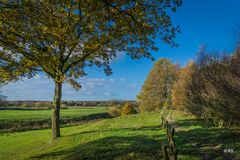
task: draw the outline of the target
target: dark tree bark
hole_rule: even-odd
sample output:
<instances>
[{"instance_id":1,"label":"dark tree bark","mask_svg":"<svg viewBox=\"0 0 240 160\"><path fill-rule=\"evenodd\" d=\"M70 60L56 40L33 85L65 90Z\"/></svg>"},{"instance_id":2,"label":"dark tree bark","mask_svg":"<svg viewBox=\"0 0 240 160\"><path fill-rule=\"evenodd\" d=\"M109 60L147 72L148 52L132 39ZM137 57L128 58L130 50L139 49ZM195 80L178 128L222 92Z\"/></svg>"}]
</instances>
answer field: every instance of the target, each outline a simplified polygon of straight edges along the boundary
<instances>
[{"instance_id":1,"label":"dark tree bark","mask_svg":"<svg viewBox=\"0 0 240 160\"><path fill-rule=\"evenodd\" d=\"M51 141L55 140L58 137L60 137L60 108L61 104L62 90L62 83L55 82L55 91L53 103L52 114L52 136Z\"/></svg>"}]
</instances>

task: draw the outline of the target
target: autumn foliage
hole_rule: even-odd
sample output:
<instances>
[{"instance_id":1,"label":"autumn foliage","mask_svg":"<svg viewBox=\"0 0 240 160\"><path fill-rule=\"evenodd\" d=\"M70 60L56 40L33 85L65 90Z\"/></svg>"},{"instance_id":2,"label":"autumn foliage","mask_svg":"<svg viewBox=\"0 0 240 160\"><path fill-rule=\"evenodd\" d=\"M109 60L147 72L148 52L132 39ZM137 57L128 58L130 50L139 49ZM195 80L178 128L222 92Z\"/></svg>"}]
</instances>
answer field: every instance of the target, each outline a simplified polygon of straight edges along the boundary
<instances>
[{"instance_id":1,"label":"autumn foliage","mask_svg":"<svg viewBox=\"0 0 240 160\"><path fill-rule=\"evenodd\" d=\"M116 117L121 116L121 107L117 105L115 105L113 106L108 109L108 114L112 117Z\"/></svg>"},{"instance_id":2,"label":"autumn foliage","mask_svg":"<svg viewBox=\"0 0 240 160\"><path fill-rule=\"evenodd\" d=\"M171 108L184 111L186 113L194 115L198 118L211 122L213 126L228 127L239 125L240 121L239 116L240 110L239 106L240 102L240 47L232 54L220 53L216 52L212 53L208 53L204 49L199 52L196 61L191 61L184 67L180 68L166 59L160 59L155 63L153 68L150 72L138 96L138 102L142 111L154 111Z\"/></svg>"},{"instance_id":3,"label":"autumn foliage","mask_svg":"<svg viewBox=\"0 0 240 160\"><path fill-rule=\"evenodd\" d=\"M164 108L168 108L171 107L172 103L171 96L171 92L173 85L173 84L177 77L178 67L179 69L178 65L173 64L172 62L166 59L159 59L154 65L153 69L150 72L142 87L142 88L138 96L138 102L141 109L141 111L151 111L160 109Z\"/></svg>"},{"instance_id":4,"label":"autumn foliage","mask_svg":"<svg viewBox=\"0 0 240 160\"><path fill-rule=\"evenodd\" d=\"M52 118L52 141L60 136L60 113L62 93L62 84L66 82L70 83L72 87L78 90L82 87L77 80L86 75L86 68L95 66L102 69L106 75L110 75L112 71L110 67L110 62L118 56L119 52L124 52L133 59L148 58L152 58L151 52L159 50L155 43L155 38L171 46L177 46L174 40L179 30L179 26L173 24L170 17L170 13L175 11L182 4L182 0L154 1L156 0L122 1L91 0L77 1L70 1L45 0L41 1L0 1L0 48L0 85L9 81L20 79L26 76L29 78L40 72L44 73L55 82L55 90L53 99Z\"/></svg>"},{"instance_id":5,"label":"autumn foliage","mask_svg":"<svg viewBox=\"0 0 240 160\"><path fill-rule=\"evenodd\" d=\"M135 105L132 104L128 102L126 102L123 106L121 111L121 115L125 115L136 114L137 113L137 109L136 109Z\"/></svg>"},{"instance_id":6,"label":"autumn foliage","mask_svg":"<svg viewBox=\"0 0 240 160\"><path fill-rule=\"evenodd\" d=\"M213 54L202 52L199 56L196 62L191 62L185 67L181 71L178 81L175 83L174 88L172 95L173 104L177 109L184 110L202 119L208 120L215 126L223 127L222 126L228 127L240 124L239 114L240 112L240 106L239 108L240 100L240 51L238 48L235 53L231 55L221 54L217 53Z\"/></svg>"}]
</instances>

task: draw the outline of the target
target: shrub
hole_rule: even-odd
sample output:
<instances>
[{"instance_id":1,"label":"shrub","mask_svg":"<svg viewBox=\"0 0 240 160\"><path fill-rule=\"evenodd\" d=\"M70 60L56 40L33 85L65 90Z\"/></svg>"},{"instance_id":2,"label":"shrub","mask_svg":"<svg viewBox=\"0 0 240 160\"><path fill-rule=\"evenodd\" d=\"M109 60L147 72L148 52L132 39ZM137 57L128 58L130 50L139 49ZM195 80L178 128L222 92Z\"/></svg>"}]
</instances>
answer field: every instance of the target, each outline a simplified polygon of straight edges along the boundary
<instances>
[{"instance_id":1,"label":"shrub","mask_svg":"<svg viewBox=\"0 0 240 160\"><path fill-rule=\"evenodd\" d=\"M52 109L53 105L51 102L38 102L36 103L35 104L35 108L38 109Z\"/></svg>"},{"instance_id":2,"label":"shrub","mask_svg":"<svg viewBox=\"0 0 240 160\"><path fill-rule=\"evenodd\" d=\"M22 108L26 108L30 106L26 103L23 103L19 106Z\"/></svg>"},{"instance_id":3,"label":"shrub","mask_svg":"<svg viewBox=\"0 0 240 160\"><path fill-rule=\"evenodd\" d=\"M37 102L36 104L35 102L35 108L38 108L36 109L43 107L43 104L41 102Z\"/></svg>"},{"instance_id":4,"label":"shrub","mask_svg":"<svg viewBox=\"0 0 240 160\"><path fill-rule=\"evenodd\" d=\"M108 113L109 115L113 117L117 117L121 115L121 110L120 106L115 105L115 106L109 108Z\"/></svg>"},{"instance_id":5,"label":"shrub","mask_svg":"<svg viewBox=\"0 0 240 160\"><path fill-rule=\"evenodd\" d=\"M135 105L132 104L128 102L124 104L121 111L121 115L125 115L136 114L137 113L137 109L136 109Z\"/></svg>"},{"instance_id":6,"label":"shrub","mask_svg":"<svg viewBox=\"0 0 240 160\"><path fill-rule=\"evenodd\" d=\"M67 105L65 104L61 104L61 109L69 109Z\"/></svg>"}]
</instances>

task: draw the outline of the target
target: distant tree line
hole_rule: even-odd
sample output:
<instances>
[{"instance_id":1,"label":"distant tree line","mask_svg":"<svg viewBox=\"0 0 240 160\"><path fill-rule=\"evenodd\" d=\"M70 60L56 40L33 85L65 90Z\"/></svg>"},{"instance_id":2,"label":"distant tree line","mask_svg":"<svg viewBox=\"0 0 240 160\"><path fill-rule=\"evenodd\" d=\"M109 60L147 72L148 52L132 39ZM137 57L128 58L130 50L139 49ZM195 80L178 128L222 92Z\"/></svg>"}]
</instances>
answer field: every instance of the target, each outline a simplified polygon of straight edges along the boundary
<instances>
[{"instance_id":1,"label":"distant tree line","mask_svg":"<svg viewBox=\"0 0 240 160\"><path fill-rule=\"evenodd\" d=\"M165 107L177 109L196 116L198 118L210 121L214 126L227 127L235 126L240 124L240 117L239 119L240 108L240 47L232 54L216 53L208 53L204 50L199 53L198 58L194 61L189 62L184 68L180 68L168 61L168 65L162 65L162 62L167 60L161 59L157 62L155 64L144 84L138 98L138 102L142 111L164 109Z\"/></svg>"},{"instance_id":2,"label":"distant tree line","mask_svg":"<svg viewBox=\"0 0 240 160\"><path fill-rule=\"evenodd\" d=\"M4 103L0 103L0 106L5 107L26 108L39 109L51 109L52 107L52 102L50 101L4 101ZM65 107L71 106L88 107L104 106L108 107L116 105L122 105L126 102L125 100L113 100L109 101L64 101L62 102L62 106L63 110ZM132 100L133 101L127 101L128 102L134 104L136 104L136 101Z\"/></svg>"},{"instance_id":3,"label":"distant tree line","mask_svg":"<svg viewBox=\"0 0 240 160\"><path fill-rule=\"evenodd\" d=\"M121 105L125 103L127 101L125 100L111 100L107 101L63 101L62 104L64 104L68 106L106 106ZM128 101L128 102L132 103L136 103L136 101L132 100Z\"/></svg>"}]
</instances>

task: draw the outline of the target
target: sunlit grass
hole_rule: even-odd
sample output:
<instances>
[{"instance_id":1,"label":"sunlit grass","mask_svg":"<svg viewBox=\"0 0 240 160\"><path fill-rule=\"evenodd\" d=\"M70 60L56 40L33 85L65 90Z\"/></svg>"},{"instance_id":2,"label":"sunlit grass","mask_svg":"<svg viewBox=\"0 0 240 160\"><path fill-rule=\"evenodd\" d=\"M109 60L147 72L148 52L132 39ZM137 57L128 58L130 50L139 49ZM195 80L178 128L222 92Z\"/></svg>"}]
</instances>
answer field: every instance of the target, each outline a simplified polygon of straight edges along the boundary
<instances>
[{"instance_id":1,"label":"sunlit grass","mask_svg":"<svg viewBox=\"0 0 240 160\"><path fill-rule=\"evenodd\" d=\"M161 144L161 140L164 136L164 132L160 130L158 113L146 113L144 114L134 115L102 120L97 122L91 122L81 125L62 128L62 137L57 140L55 144L51 145L48 144L50 137L50 130L45 130L21 132L8 134L2 134L0 137L0 159L21 159L26 158L51 159L51 158L66 159L80 158L97 159L100 157L103 159L109 159L110 156L120 159L125 159L130 157L134 158L155 159L159 159L161 156L160 150Z\"/></svg>"},{"instance_id":2,"label":"sunlit grass","mask_svg":"<svg viewBox=\"0 0 240 160\"><path fill-rule=\"evenodd\" d=\"M49 145L51 130L49 129L32 131L9 133L4 133L0 134L0 159L8 160L9 159L16 159L18 160L25 159L92 159L90 160L107 159L123 160L128 159L155 160L162 159L161 145L166 142L166 133L161 130L159 113L155 112L146 113L107 119L96 121L92 121L79 125L67 127L63 127L61 130L61 137L53 144ZM224 148L231 148L240 146L239 128L231 129L215 128L210 126L204 122L198 120L191 116L187 116L180 112L174 112L172 116L181 129L175 136L178 150L179 150L178 159L183 160L199 160L204 158L198 151L201 150L213 159L225 159L234 158L236 159L240 157L239 152L232 154L225 154L222 152ZM194 143L195 147L192 146Z\"/></svg>"},{"instance_id":3,"label":"sunlit grass","mask_svg":"<svg viewBox=\"0 0 240 160\"><path fill-rule=\"evenodd\" d=\"M1 124L3 122L25 121L29 121L46 120L51 118L51 110L1 110L0 113L0 120ZM78 109L62 109L61 112L61 118L65 119L66 118L71 118L88 115L98 113L103 113L107 111L108 110L104 107L82 107Z\"/></svg>"}]
</instances>

